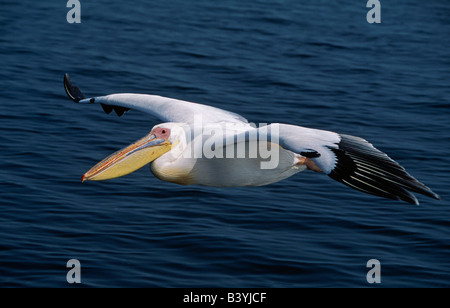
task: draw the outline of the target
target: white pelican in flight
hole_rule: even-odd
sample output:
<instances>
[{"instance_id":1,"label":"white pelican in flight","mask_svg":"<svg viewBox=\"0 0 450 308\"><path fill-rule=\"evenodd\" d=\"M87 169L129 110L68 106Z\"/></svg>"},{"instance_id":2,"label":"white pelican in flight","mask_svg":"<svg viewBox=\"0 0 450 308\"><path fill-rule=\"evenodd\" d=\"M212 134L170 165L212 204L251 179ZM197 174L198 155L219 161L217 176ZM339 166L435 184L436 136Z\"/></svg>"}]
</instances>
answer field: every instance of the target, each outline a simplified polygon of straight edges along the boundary
<instances>
[{"instance_id":1,"label":"white pelican in flight","mask_svg":"<svg viewBox=\"0 0 450 308\"><path fill-rule=\"evenodd\" d=\"M362 138L326 131L285 124L272 124L257 128L240 115L210 106L155 95L135 94L114 94L90 98L85 98L80 89L71 83L69 76L65 73L64 86L67 94L74 102L82 104L99 103L108 114L113 110L120 116L130 109L140 110L157 117L166 123L155 125L148 135L127 147L109 156L97 164L82 176L82 181L111 179L131 173L149 163L153 174L162 180L185 185L200 185L221 187L242 186L260 186L277 182L307 169L327 174L331 178L357 190L377 196L419 204L418 200L411 192L419 193L439 200L438 195L407 173L405 169L371 144Z\"/></svg>"}]
</instances>

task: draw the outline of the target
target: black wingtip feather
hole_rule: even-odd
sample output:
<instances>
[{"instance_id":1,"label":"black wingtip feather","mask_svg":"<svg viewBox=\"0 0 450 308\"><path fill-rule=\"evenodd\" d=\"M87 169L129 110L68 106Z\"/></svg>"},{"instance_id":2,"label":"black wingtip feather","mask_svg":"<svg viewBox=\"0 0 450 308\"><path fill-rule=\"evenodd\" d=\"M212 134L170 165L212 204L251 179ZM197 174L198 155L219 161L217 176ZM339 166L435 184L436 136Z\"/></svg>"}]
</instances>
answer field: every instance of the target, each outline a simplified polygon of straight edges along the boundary
<instances>
[{"instance_id":1,"label":"black wingtip feather","mask_svg":"<svg viewBox=\"0 0 450 308\"><path fill-rule=\"evenodd\" d=\"M67 72L64 76L64 88L66 93L70 99L77 103L81 100L86 98L78 87L74 86L71 81L68 73ZM129 108L118 106L114 106L108 105L101 103L102 108L105 113L109 114L114 110L116 114L120 117L126 112L130 110ZM89 103L96 103L95 98L91 98Z\"/></svg>"},{"instance_id":2,"label":"black wingtip feather","mask_svg":"<svg viewBox=\"0 0 450 308\"><path fill-rule=\"evenodd\" d=\"M121 117L126 111L130 110L129 108L117 106L114 106L114 110L119 117Z\"/></svg>"},{"instance_id":3,"label":"black wingtip feather","mask_svg":"<svg viewBox=\"0 0 450 308\"><path fill-rule=\"evenodd\" d=\"M73 85L70 79L70 76L66 73L64 76L64 85L65 91L69 98L73 100L73 101L77 103L81 100L85 98L85 97L79 88Z\"/></svg>"},{"instance_id":4,"label":"black wingtip feather","mask_svg":"<svg viewBox=\"0 0 450 308\"><path fill-rule=\"evenodd\" d=\"M347 135L340 135L341 139L337 148L330 148L337 157L337 162L335 167L329 175L333 179L360 191L378 196L398 200L402 200L414 204L419 204L417 199L410 191L422 194L439 200L439 196L406 172L406 170L384 153L374 147L364 139Z\"/></svg>"},{"instance_id":5,"label":"black wingtip feather","mask_svg":"<svg viewBox=\"0 0 450 308\"><path fill-rule=\"evenodd\" d=\"M110 114L112 112L113 108L113 107L109 105L101 104L103 110L106 114Z\"/></svg>"},{"instance_id":6,"label":"black wingtip feather","mask_svg":"<svg viewBox=\"0 0 450 308\"><path fill-rule=\"evenodd\" d=\"M127 111L131 109L125 107L108 105L101 103L103 110L106 114L109 114L114 110L116 114L120 117Z\"/></svg>"}]
</instances>

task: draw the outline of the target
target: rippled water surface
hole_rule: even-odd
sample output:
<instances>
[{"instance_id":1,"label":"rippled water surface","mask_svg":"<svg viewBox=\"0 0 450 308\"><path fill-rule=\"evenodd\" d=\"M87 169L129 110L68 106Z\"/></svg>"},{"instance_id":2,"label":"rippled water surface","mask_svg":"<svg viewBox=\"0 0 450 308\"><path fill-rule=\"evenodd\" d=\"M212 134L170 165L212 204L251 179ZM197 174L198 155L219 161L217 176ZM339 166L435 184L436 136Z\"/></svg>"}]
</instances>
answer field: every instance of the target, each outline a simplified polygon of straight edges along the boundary
<instances>
[{"instance_id":1,"label":"rippled water surface","mask_svg":"<svg viewBox=\"0 0 450 308\"><path fill-rule=\"evenodd\" d=\"M381 287L450 287L450 195L449 191L450 95L450 4L446 1L382 1L382 24L367 24L365 1L214 1L120 1L81 1L81 24L67 24L65 1L3 1L0 5L0 146L0 286L66 287L66 262L74 257L82 263L82 287L299 287L368 286L366 262L371 258L381 261ZM157 180L146 167L128 176L104 182L81 183L80 176L105 156L145 135L159 120L134 110L121 117L103 114L100 105L75 105L64 94L62 79L65 72L88 96L121 92L150 93L203 103L237 112L256 123L281 122L357 135L370 140L443 198L439 201L420 196L420 207L362 194L319 174L305 172L270 186L226 189L176 185Z\"/></svg>"}]
</instances>

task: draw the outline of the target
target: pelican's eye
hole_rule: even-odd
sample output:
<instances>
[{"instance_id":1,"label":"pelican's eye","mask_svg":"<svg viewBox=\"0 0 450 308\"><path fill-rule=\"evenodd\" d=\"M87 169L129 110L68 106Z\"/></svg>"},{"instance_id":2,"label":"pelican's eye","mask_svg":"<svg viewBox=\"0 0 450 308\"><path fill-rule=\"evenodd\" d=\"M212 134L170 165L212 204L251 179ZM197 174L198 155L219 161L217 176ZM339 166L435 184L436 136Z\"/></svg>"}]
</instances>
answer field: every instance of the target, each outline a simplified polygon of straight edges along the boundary
<instances>
[{"instance_id":1,"label":"pelican's eye","mask_svg":"<svg viewBox=\"0 0 450 308\"><path fill-rule=\"evenodd\" d=\"M166 128L156 128L153 132L156 137L162 139L168 139L170 135L170 129Z\"/></svg>"}]
</instances>

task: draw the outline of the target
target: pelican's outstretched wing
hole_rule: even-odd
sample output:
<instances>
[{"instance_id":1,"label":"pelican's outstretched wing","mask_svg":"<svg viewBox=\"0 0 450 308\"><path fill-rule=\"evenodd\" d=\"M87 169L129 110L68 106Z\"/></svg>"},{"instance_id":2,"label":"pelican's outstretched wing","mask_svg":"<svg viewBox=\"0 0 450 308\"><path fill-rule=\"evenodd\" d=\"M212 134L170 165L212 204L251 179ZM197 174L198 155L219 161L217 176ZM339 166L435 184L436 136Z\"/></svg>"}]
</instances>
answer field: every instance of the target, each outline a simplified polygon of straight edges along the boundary
<instances>
[{"instance_id":1,"label":"pelican's outstretched wing","mask_svg":"<svg viewBox=\"0 0 450 308\"><path fill-rule=\"evenodd\" d=\"M285 149L312 160L321 171L333 179L342 183L354 189L370 194L396 200L402 200L414 204L419 204L418 200L411 192L419 193L437 199L441 199L437 194L406 172L404 168L364 139L358 137L292 125L275 123L255 130L248 130L235 136L227 136L220 144L229 145L237 140L246 141L256 140L269 141L278 145Z\"/></svg>"},{"instance_id":2,"label":"pelican's outstretched wing","mask_svg":"<svg viewBox=\"0 0 450 308\"><path fill-rule=\"evenodd\" d=\"M193 123L195 115L203 122L218 122L249 123L246 119L239 115L234 113L210 106L185 101L153 95L124 93L88 98L84 96L78 87L72 85L69 75L65 73L64 78L64 87L67 94L71 99L77 103L84 104L91 104L96 103L101 104L105 112L110 113L113 109L120 117L125 112L131 109L142 111L152 115L165 122L174 122Z\"/></svg>"},{"instance_id":3,"label":"pelican's outstretched wing","mask_svg":"<svg viewBox=\"0 0 450 308\"><path fill-rule=\"evenodd\" d=\"M366 193L396 200L403 200L410 203L419 204L417 199L410 191L422 194L436 199L440 198L432 190L407 173L405 169L396 162L362 138L326 131L306 128L292 125L278 124L271 125L278 125L280 146L313 160L322 171L335 180L341 182L350 187Z\"/></svg>"}]
</instances>

